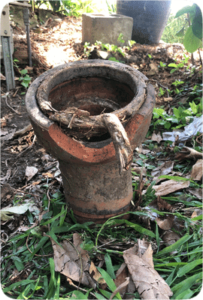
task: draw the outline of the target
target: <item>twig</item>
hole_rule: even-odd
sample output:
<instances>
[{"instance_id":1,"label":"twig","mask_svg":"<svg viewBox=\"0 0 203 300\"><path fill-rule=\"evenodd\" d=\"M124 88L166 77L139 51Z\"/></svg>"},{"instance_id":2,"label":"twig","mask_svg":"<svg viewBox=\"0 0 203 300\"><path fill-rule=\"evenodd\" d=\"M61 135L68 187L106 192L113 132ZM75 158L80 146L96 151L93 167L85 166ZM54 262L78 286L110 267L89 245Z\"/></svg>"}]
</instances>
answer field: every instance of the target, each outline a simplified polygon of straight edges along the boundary
<instances>
[{"instance_id":1,"label":"twig","mask_svg":"<svg viewBox=\"0 0 203 300\"><path fill-rule=\"evenodd\" d=\"M15 92L12 97L15 97L18 91L18 89L21 87L17 87Z\"/></svg>"},{"instance_id":2,"label":"twig","mask_svg":"<svg viewBox=\"0 0 203 300\"><path fill-rule=\"evenodd\" d=\"M83 292L87 293L87 290L84 289L74 284L70 278L67 278L67 280L69 283L69 284L73 286L79 290ZM95 294L91 292L89 293L96 298Z\"/></svg>"},{"instance_id":3,"label":"twig","mask_svg":"<svg viewBox=\"0 0 203 300\"><path fill-rule=\"evenodd\" d=\"M19 136L17 135L22 135L28 131L32 130L33 126L32 128L32 124L30 124L20 130L16 131L13 136L14 137Z\"/></svg>"},{"instance_id":4,"label":"twig","mask_svg":"<svg viewBox=\"0 0 203 300\"><path fill-rule=\"evenodd\" d=\"M7 97L9 94L9 92L8 92L3 96L1 97L4 98L5 98L5 102L8 107L14 112L15 112L15 113L20 115L20 113L15 110L8 104Z\"/></svg>"},{"instance_id":5,"label":"twig","mask_svg":"<svg viewBox=\"0 0 203 300\"><path fill-rule=\"evenodd\" d=\"M40 255L35 253L34 255L33 253L30 249L28 245L28 242L30 233L29 233L26 240L26 246L29 252L35 256L42 257L44 257L53 256L53 252L52 254L49 254L45 255L47 254L43 255Z\"/></svg>"},{"instance_id":6,"label":"twig","mask_svg":"<svg viewBox=\"0 0 203 300\"><path fill-rule=\"evenodd\" d=\"M155 82L160 86L165 89L166 89L167 93L167 97L169 98L169 96L168 87L163 86L161 83L156 80L152 79L148 79Z\"/></svg>"},{"instance_id":7,"label":"twig","mask_svg":"<svg viewBox=\"0 0 203 300\"><path fill-rule=\"evenodd\" d=\"M99 246L97 246L97 249L105 246L116 241L116 239L114 239L110 241Z\"/></svg>"},{"instance_id":8,"label":"twig","mask_svg":"<svg viewBox=\"0 0 203 300\"><path fill-rule=\"evenodd\" d=\"M32 144L20 153L18 154L16 158L20 157L20 156L28 150L31 149L34 144L36 139L36 135L35 134L33 140Z\"/></svg>"}]
</instances>

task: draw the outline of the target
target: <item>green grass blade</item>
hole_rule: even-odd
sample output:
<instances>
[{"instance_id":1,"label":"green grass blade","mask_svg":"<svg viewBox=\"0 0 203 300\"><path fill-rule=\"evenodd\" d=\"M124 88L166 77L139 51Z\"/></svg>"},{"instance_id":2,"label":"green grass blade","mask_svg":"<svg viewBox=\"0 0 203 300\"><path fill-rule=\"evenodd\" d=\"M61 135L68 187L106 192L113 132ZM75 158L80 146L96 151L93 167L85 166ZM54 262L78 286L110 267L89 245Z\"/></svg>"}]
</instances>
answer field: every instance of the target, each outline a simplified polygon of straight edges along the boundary
<instances>
[{"instance_id":1,"label":"green grass blade","mask_svg":"<svg viewBox=\"0 0 203 300\"><path fill-rule=\"evenodd\" d=\"M111 293L105 290L99 289L99 290L108 300L110 298L111 294Z\"/></svg>"},{"instance_id":2,"label":"green grass blade","mask_svg":"<svg viewBox=\"0 0 203 300\"><path fill-rule=\"evenodd\" d=\"M187 290L179 294L176 298L177 299L183 300L184 299L191 299L191 298L194 293L195 292L190 289L187 289Z\"/></svg>"},{"instance_id":3,"label":"green grass blade","mask_svg":"<svg viewBox=\"0 0 203 300\"><path fill-rule=\"evenodd\" d=\"M100 294L96 292L94 292L94 293L97 298L97 299L102 300L106 300L106 298ZM108 298L109 300L109 297Z\"/></svg>"},{"instance_id":4,"label":"green grass blade","mask_svg":"<svg viewBox=\"0 0 203 300\"><path fill-rule=\"evenodd\" d=\"M111 258L109 254L107 252L104 257L106 265L107 273L112 277L110 278L115 279L116 277L114 273L114 269L113 267Z\"/></svg>"},{"instance_id":5,"label":"green grass blade","mask_svg":"<svg viewBox=\"0 0 203 300\"><path fill-rule=\"evenodd\" d=\"M164 255L167 253L174 251L180 248L180 246L187 242L191 237L191 235L186 234L186 235L179 239L178 241L171 245L165 248L159 252L154 255L155 257L159 256Z\"/></svg>"},{"instance_id":6,"label":"green grass blade","mask_svg":"<svg viewBox=\"0 0 203 300\"><path fill-rule=\"evenodd\" d=\"M202 272L199 273L189 277L186 279L177 284L173 287L171 289L173 292L174 293L173 297L175 300L177 296L178 298L178 294L179 295L183 292L192 287L192 285L196 284L198 281L202 280Z\"/></svg>"},{"instance_id":7,"label":"green grass blade","mask_svg":"<svg viewBox=\"0 0 203 300\"><path fill-rule=\"evenodd\" d=\"M177 276L180 277L184 276L186 274L196 267L198 265L202 264L203 260L203 259L198 259L194 261L186 264L186 265L179 269L178 273L177 271Z\"/></svg>"},{"instance_id":8,"label":"green grass blade","mask_svg":"<svg viewBox=\"0 0 203 300\"><path fill-rule=\"evenodd\" d=\"M109 288L113 293L117 287L116 286L113 280L110 276L106 271L99 267L97 267L98 271L100 272L102 276L105 280ZM118 299L122 299L120 295L120 293L118 293L115 295Z\"/></svg>"},{"instance_id":9,"label":"green grass blade","mask_svg":"<svg viewBox=\"0 0 203 300\"><path fill-rule=\"evenodd\" d=\"M26 285L31 283L35 283L37 281L35 280L24 280L22 281L21 281L14 283L7 287L3 289L3 292L6 293L10 291L15 289L17 287Z\"/></svg>"}]
</instances>

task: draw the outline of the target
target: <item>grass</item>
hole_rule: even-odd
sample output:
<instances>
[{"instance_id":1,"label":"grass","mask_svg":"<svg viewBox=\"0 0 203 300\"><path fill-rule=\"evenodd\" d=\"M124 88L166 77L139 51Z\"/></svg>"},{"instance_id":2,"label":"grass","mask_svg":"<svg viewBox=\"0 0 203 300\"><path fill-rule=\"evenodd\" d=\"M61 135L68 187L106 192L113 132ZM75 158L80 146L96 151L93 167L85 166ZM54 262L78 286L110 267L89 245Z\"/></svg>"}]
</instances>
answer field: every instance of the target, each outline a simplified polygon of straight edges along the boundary
<instances>
[{"instance_id":1,"label":"grass","mask_svg":"<svg viewBox=\"0 0 203 300\"><path fill-rule=\"evenodd\" d=\"M156 245L160 243L154 256L154 260L155 268L167 282L171 288L174 294L173 299L184 299L195 296L201 290L202 270L202 249L201 226L200 222L196 224L181 208L178 212L170 213L184 224L179 233L182 237L172 245L166 246L163 242L162 236L163 232L154 222L150 231L138 222L138 218L146 217L149 215L141 210L132 212L130 220L119 219L118 217L111 218L102 225L97 225L91 228L92 223L79 224L76 222L71 210L68 210L64 202L64 196L59 191L51 196L49 210L48 205L49 201L45 193L42 200L45 213L40 223L35 227L30 229L23 233L15 234L5 245L2 253L3 257L1 269L2 287L5 294L11 298L16 299L52 299L67 298L74 299L74 295L77 297L83 295L81 299L88 299L84 292L76 291L75 287L68 285L65 276L54 271L53 251L49 235L59 244L65 239L72 240L73 233L78 232L84 241L84 248L88 250L92 260L96 259L98 254L104 255L105 261L105 267L98 269L104 278L115 278L115 272L123 262L122 254L123 250L115 250L107 246L102 247L102 240L114 240L122 244L125 250L127 242L136 242L138 238L142 239L144 238ZM103 291L98 288L96 294L98 299L103 299L108 298L109 294L114 288L113 281L108 279L109 285L109 291ZM173 194L168 197L164 197L168 203L173 204L177 202L185 207L185 201L180 199L180 195ZM201 201L192 196L190 200L189 206L198 208L202 206ZM15 282L13 273L15 269L23 275L18 277L19 281ZM153 195L148 193L146 201L150 202ZM167 213L159 211L160 216ZM87 294L90 289L83 287L83 289L87 289ZM196 184L196 188L202 186ZM27 221L29 224L29 217Z\"/></svg>"}]
</instances>

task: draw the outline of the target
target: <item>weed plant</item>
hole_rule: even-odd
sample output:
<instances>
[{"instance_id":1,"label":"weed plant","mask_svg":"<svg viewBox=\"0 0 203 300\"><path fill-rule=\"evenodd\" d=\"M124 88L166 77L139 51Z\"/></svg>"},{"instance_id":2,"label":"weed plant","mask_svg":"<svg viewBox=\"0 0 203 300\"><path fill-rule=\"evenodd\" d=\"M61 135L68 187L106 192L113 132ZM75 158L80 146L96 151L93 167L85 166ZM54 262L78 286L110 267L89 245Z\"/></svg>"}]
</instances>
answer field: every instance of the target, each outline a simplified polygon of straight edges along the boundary
<instances>
[{"instance_id":1,"label":"weed plant","mask_svg":"<svg viewBox=\"0 0 203 300\"><path fill-rule=\"evenodd\" d=\"M172 14L170 14L167 24L164 30L161 38L164 42L173 44L174 43L183 43L184 35L184 31L185 33L188 27L189 27L188 22L188 21L185 15L180 16L179 18L174 18L176 17Z\"/></svg>"}]
</instances>

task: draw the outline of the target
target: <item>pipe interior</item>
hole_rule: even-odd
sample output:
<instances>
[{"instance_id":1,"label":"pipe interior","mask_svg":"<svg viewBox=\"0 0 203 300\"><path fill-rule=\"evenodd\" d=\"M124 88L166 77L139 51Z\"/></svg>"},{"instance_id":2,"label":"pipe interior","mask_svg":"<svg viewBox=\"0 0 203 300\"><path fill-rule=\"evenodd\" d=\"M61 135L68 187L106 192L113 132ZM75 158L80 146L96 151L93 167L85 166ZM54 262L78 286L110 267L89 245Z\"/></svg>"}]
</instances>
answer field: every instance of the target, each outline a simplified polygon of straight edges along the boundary
<instances>
[{"instance_id":1,"label":"pipe interior","mask_svg":"<svg viewBox=\"0 0 203 300\"><path fill-rule=\"evenodd\" d=\"M89 111L92 116L98 115L102 113L108 113L113 111L124 107L131 102L135 94L132 90L127 84L117 81L113 79L100 77L79 77L64 82L57 85L50 91L48 100L52 103L52 105L56 110L61 111L73 106L85 110Z\"/></svg>"}]
</instances>

